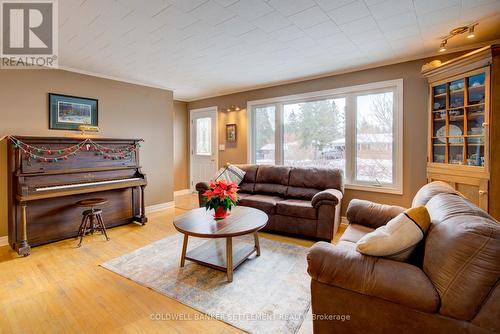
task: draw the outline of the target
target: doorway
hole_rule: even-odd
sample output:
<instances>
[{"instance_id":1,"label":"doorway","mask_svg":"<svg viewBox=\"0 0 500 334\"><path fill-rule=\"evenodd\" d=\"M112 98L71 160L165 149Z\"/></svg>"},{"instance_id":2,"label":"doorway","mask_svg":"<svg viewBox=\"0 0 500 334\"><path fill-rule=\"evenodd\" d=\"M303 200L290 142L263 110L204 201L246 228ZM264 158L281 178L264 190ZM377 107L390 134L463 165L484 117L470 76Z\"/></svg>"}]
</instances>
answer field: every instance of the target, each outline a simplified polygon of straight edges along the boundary
<instances>
[{"instance_id":1,"label":"doorway","mask_svg":"<svg viewBox=\"0 0 500 334\"><path fill-rule=\"evenodd\" d=\"M217 107L211 107L207 108L197 109L190 110L190 189L195 192L195 187L198 182L207 182L215 175L218 169L218 133L217 128L218 122Z\"/></svg>"}]
</instances>

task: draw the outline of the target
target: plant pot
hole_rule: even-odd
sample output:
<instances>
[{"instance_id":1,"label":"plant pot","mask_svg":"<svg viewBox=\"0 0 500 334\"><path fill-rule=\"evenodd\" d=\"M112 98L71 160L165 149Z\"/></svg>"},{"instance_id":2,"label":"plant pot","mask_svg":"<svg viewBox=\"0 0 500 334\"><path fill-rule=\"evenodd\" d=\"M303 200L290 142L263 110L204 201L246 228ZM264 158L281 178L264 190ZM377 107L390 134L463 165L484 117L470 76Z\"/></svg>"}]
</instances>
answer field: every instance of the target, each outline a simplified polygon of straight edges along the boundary
<instances>
[{"instance_id":1,"label":"plant pot","mask_svg":"<svg viewBox=\"0 0 500 334\"><path fill-rule=\"evenodd\" d=\"M223 219L230 215L230 211L222 207L220 207L215 211L214 218L217 219Z\"/></svg>"}]
</instances>

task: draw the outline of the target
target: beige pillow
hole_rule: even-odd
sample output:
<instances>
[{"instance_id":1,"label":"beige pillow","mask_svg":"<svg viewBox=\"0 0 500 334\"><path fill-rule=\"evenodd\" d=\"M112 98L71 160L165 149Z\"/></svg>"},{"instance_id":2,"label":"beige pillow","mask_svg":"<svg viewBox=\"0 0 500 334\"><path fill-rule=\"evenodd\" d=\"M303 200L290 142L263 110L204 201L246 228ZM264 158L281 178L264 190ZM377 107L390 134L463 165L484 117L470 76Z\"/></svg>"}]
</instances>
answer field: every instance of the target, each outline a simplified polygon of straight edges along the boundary
<instances>
[{"instance_id":1,"label":"beige pillow","mask_svg":"<svg viewBox=\"0 0 500 334\"><path fill-rule=\"evenodd\" d=\"M357 251L366 255L386 257L400 261L406 261L418 243L422 240L430 225L430 217L427 209L423 206L419 206L405 211L391 220L385 225L378 228L362 237L357 243Z\"/></svg>"}]
</instances>

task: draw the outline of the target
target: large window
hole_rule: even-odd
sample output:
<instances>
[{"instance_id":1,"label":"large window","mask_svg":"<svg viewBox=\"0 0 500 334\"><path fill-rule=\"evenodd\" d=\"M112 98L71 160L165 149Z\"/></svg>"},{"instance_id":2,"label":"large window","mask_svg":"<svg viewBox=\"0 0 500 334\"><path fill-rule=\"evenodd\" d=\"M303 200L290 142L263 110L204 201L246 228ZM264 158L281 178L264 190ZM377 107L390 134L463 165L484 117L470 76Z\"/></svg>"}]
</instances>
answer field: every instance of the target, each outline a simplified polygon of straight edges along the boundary
<instances>
[{"instance_id":1,"label":"large window","mask_svg":"<svg viewBox=\"0 0 500 334\"><path fill-rule=\"evenodd\" d=\"M298 166L335 167L344 169L345 161L345 151L344 147L345 139L345 98L328 99L286 104L283 105L283 161L285 165Z\"/></svg>"},{"instance_id":2,"label":"large window","mask_svg":"<svg viewBox=\"0 0 500 334\"><path fill-rule=\"evenodd\" d=\"M258 148L255 152L255 163L260 164L275 164L275 148L276 130L275 132L276 121L275 117L276 113L276 107L271 105L272 106L258 107L254 108L254 119L258 130L254 132L255 143Z\"/></svg>"},{"instance_id":3,"label":"large window","mask_svg":"<svg viewBox=\"0 0 500 334\"><path fill-rule=\"evenodd\" d=\"M398 193L402 193L402 80L390 81L326 91L249 102L251 132L250 149L252 162L259 164L273 164L293 166L328 167L341 168L344 172L346 185L351 188Z\"/></svg>"}]
</instances>

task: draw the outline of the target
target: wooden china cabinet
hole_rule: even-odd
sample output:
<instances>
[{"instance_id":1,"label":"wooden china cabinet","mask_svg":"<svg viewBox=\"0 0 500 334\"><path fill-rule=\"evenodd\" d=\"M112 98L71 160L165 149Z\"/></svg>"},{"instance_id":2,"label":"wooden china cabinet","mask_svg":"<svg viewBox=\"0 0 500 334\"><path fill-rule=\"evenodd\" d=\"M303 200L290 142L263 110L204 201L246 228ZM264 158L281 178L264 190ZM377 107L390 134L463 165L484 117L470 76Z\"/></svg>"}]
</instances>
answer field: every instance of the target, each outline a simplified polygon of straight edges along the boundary
<instances>
[{"instance_id":1,"label":"wooden china cabinet","mask_svg":"<svg viewBox=\"0 0 500 334\"><path fill-rule=\"evenodd\" d=\"M439 180L448 182L477 205L487 211L496 218L500 218L500 143L499 86L500 74L500 44L482 48L443 63L435 62L424 65L422 72L429 81L429 122L427 176L429 182Z\"/></svg>"}]
</instances>

